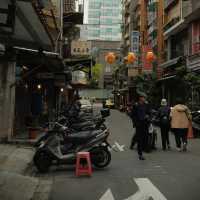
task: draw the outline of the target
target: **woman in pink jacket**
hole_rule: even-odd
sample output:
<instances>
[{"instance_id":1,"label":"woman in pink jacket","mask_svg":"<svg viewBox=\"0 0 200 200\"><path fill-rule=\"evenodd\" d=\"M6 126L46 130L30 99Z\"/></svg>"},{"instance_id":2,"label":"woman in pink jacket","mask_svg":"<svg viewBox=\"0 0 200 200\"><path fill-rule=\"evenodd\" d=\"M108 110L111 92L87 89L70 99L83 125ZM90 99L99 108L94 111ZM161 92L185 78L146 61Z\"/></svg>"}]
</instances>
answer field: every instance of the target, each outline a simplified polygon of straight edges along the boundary
<instances>
[{"instance_id":1,"label":"woman in pink jacket","mask_svg":"<svg viewBox=\"0 0 200 200\"><path fill-rule=\"evenodd\" d=\"M177 100L177 105L174 106L171 110L170 116L171 118L171 126L172 130L174 133L176 142L177 150L180 151L182 146L182 150L185 151L187 150L187 136L189 125L192 119L189 108L188 107L184 105L183 101L179 100Z\"/></svg>"}]
</instances>

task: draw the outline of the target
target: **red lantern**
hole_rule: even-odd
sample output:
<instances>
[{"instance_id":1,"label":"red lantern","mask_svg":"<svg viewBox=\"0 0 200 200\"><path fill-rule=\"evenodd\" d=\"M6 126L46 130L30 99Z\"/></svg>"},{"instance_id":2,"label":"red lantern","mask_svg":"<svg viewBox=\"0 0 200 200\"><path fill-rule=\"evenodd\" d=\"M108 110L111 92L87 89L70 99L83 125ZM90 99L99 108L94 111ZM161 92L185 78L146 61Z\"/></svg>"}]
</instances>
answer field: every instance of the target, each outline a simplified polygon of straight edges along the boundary
<instances>
[{"instance_id":1,"label":"red lantern","mask_svg":"<svg viewBox=\"0 0 200 200\"><path fill-rule=\"evenodd\" d=\"M135 62L136 58L135 54L133 52L129 52L127 57L127 61L129 64L133 64Z\"/></svg>"},{"instance_id":2,"label":"red lantern","mask_svg":"<svg viewBox=\"0 0 200 200\"><path fill-rule=\"evenodd\" d=\"M148 51L150 52L147 52L146 59L148 62L151 62L155 60L155 57L153 52L152 51Z\"/></svg>"},{"instance_id":3,"label":"red lantern","mask_svg":"<svg viewBox=\"0 0 200 200\"><path fill-rule=\"evenodd\" d=\"M105 61L110 64L113 64L115 62L116 58L115 54L111 52L109 53L105 56Z\"/></svg>"}]
</instances>

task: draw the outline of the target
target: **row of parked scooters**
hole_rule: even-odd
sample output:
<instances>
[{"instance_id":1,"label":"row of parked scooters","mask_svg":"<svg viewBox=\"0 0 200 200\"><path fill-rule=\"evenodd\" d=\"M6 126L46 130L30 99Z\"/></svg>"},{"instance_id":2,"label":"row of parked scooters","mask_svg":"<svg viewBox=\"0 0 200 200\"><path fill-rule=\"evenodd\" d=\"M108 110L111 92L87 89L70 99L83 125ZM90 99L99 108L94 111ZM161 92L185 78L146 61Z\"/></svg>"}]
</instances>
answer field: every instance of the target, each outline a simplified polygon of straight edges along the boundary
<instances>
[{"instance_id":1,"label":"row of parked scooters","mask_svg":"<svg viewBox=\"0 0 200 200\"><path fill-rule=\"evenodd\" d=\"M52 165L71 164L75 164L76 159L76 155L78 152L85 151L90 152L91 161L94 166L98 168L103 168L109 165L111 161L111 154L109 150L110 145L107 140L110 133L108 129L105 124L105 118L110 115L109 109L102 109L98 115L95 115L91 112L82 111L79 104L73 104L73 105L66 107L55 122L48 123L47 126L48 127L47 131L38 138L35 144L36 152L34 156L34 163L37 168L39 172L43 173L47 172Z\"/></svg>"},{"instance_id":2,"label":"row of parked scooters","mask_svg":"<svg viewBox=\"0 0 200 200\"><path fill-rule=\"evenodd\" d=\"M196 110L198 111L194 111L190 114L192 114L192 124L194 137L200 137L200 110Z\"/></svg>"}]
</instances>

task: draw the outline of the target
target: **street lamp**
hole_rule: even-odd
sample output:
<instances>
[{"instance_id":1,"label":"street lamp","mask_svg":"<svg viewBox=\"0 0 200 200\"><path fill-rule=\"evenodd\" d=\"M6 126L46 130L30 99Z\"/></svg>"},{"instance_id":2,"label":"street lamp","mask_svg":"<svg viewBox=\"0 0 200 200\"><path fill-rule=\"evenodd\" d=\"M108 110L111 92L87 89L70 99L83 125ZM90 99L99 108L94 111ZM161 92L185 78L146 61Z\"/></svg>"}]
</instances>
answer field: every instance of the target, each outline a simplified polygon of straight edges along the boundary
<instances>
[{"instance_id":1,"label":"street lamp","mask_svg":"<svg viewBox=\"0 0 200 200\"><path fill-rule=\"evenodd\" d=\"M42 88L41 84L38 84L37 87L39 90Z\"/></svg>"}]
</instances>

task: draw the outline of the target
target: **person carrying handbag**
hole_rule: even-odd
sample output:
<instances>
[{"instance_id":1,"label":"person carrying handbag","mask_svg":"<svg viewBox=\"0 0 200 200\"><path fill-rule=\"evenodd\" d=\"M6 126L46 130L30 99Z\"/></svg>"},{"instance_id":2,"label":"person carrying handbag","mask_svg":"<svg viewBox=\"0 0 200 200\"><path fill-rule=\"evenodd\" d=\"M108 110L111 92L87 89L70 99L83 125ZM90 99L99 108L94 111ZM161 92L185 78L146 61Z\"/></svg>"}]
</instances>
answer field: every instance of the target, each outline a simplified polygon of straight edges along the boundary
<instances>
[{"instance_id":1,"label":"person carrying handbag","mask_svg":"<svg viewBox=\"0 0 200 200\"><path fill-rule=\"evenodd\" d=\"M174 132L177 149L179 151L184 150L182 151L187 151L187 135L189 126L192 119L189 108L185 105L182 99L177 99L176 105L172 108L170 113L171 121L171 127L173 132Z\"/></svg>"}]
</instances>

